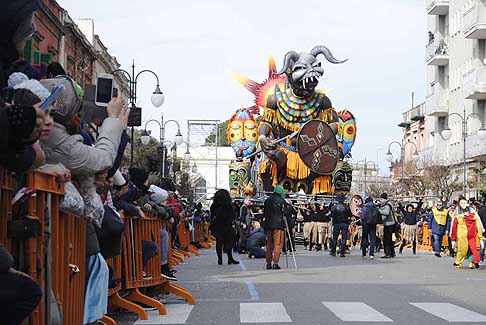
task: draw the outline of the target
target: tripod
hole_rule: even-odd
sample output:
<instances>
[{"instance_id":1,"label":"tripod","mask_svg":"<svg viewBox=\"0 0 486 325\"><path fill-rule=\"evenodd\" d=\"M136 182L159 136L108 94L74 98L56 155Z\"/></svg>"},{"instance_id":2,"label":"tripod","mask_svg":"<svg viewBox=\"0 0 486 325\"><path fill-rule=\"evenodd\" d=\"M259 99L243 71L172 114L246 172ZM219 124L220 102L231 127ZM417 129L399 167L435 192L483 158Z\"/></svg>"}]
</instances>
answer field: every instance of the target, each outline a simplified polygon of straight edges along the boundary
<instances>
[{"instance_id":1,"label":"tripod","mask_svg":"<svg viewBox=\"0 0 486 325\"><path fill-rule=\"evenodd\" d=\"M287 217L284 214L283 219L285 226L286 234L288 237L288 241L289 241L293 259L295 268L296 269L298 268L297 265L296 261L294 248L290 231L288 225ZM288 269L288 254L289 253L285 254L287 267Z\"/></svg>"}]
</instances>

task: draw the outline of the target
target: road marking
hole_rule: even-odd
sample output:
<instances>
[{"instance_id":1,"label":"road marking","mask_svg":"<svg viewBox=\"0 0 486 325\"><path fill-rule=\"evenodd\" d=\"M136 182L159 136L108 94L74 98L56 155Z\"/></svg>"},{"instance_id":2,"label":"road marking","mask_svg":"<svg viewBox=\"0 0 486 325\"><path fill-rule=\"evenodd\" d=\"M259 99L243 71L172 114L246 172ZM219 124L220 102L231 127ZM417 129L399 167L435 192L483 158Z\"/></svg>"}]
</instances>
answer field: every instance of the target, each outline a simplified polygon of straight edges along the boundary
<instances>
[{"instance_id":1,"label":"road marking","mask_svg":"<svg viewBox=\"0 0 486 325\"><path fill-rule=\"evenodd\" d=\"M447 303L409 303L412 305L425 311L426 312L443 319L449 322L463 322L467 323L476 322L486 322L486 316L453 304Z\"/></svg>"},{"instance_id":2,"label":"road marking","mask_svg":"<svg viewBox=\"0 0 486 325\"><path fill-rule=\"evenodd\" d=\"M148 316L148 320L139 320L134 323L134 325L149 325L172 324L185 324L188 318L194 307L193 305L181 304L166 304L165 306L167 310L167 315L159 315L157 311L151 311L147 312L149 317Z\"/></svg>"},{"instance_id":3,"label":"road marking","mask_svg":"<svg viewBox=\"0 0 486 325\"><path fill-rule=\"evenodd\" d=\"M242 259L238 260L240 261L239 265L242 271L245 272L247 271L247 268L243 260Z\"/></svg>"},{"instance_id":4,"label":"road marking","mask_svg":"<svg viewBox=\"0 0 486 325\"><path fill-rule=\"evenodd\" d=\"M251 280L247 280L246 282L251 299L252 300L259 300L260 298L256 288L254 284Z\"/></svg>"},{"instance_id":5,"label":"road marking","mask_svg":"<svg viewBox=\"0 0 486 325\"><path fill-rule=\"evenodd\" d=\"M393 322L393 320L364 303L360 302L321 302L326 307L339 318L344 321L353 322Z\"/></svg>"},{"instance_id":6,"label":"road marking","mask_svg":"<svg viewBox=\"0 0 486 325\"><path fill-rule=\"evenodd\" d=\"M245 282L247 285L251 300L260 300L259 295L254 284L251 280L246 280ZM240 260L240 264L239 264L242 271L245 272L247 271L247 268L243 260Z\"/></svg>"},{"instance_id":7,"label":"road marking","mask_svg":"<svg viewBox=\"0 0 486 325\"><path fill-rule=\"evenodd\" d=\"M291 318L287 313L283 303L240 303L240 323L285 323L292 322Z\"/></svg>"}]
</instances>

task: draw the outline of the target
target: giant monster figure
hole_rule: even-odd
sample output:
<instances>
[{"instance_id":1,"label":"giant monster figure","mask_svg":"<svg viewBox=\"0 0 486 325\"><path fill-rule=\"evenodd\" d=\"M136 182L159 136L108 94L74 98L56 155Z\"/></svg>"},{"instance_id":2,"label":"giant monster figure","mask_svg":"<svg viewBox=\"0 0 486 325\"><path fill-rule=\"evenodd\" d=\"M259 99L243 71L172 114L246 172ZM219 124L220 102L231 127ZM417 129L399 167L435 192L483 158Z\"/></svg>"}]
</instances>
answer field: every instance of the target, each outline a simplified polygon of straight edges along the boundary
<instances>
[{"instance_id":1,"label":"giant monster figure","mask_svg":"<svg viewBox=\"0 0 486 325\"><path fill-rule=\"evenodd\" d=\"M356 136L355 123L353 132L347 136L343 133L344 124L349 121L354 122L354 117L347 111L340 117L333 107L331 101L323 91L315 89L324 74L324 70L317 57L322 54L330 63L337 64L346 62L335 58L326 46L317 46L308 53L298 53L291 51L285 55L283 68L277 73L274 60L270 58L269 77L264 83L259 83L238 75L235 76L243 85L255 95L255 105L248 109L255 114L260 114L263 108L262 119L259 124L259 144L266 157L259 167L260 177L265 190L270 191L276 184L283 184L295 191L301 188L312 194L333 192L331 173L324 175L313 172L302 160L297 152L295 132L301 130L304 124L312 120L319 120L328 124L338 139L341 159L345 157L344 148L347 156ZM274 140L288 137L277 144Z\"/></svg>"}]
</instances>

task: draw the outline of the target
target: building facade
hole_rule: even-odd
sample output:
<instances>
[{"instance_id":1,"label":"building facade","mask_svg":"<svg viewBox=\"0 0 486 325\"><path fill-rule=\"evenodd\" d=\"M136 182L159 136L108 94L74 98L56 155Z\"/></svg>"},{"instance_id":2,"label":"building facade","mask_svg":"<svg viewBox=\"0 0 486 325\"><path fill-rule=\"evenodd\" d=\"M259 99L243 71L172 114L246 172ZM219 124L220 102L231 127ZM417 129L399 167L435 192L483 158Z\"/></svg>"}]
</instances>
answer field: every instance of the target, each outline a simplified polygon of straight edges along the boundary
<instances>
[{"instance_id":1,"label":"building facade","mask_svg":"<svg viewBox=\"0 0 486 325\"><path fill-rule=\"evenodd\" d=\"M94 23L92 19L74 19L54 0L40 0L40 9L34 14L34 23L37 30L32 39L28 40L22 54L23 59L29 62L45 73L47 65L54 61L59 62L64 68L67 74L77 81L83 88L87 85L95 84L96 73L111 73L121 66L115 57L111 55L99 36L94 34ZM121 73L115 75L115 85L125 98L129 98L129 83L127 77Z\"/></svg>"},{"instance_id":2,"label":"building facade","mask_svg":"<svg viewBox=\"0 0 486 325\"><path fill-rule=\"evenodd\" d=\"M427 81L427 97L426 104L427 120L426 127L429 133L429 154L434 162L457 166L458 173L461 173L464 151L462 139L462 120L457 114L467 118L466 139L466 159L468 163L468 169L486 157L486 148L480 140L477 132L485 120L486 83L486 0L427 0L428 26L428 43L426 47ZM447 126L453 131L450 139L446 140L441 133Z\"/></svg>"},{"instance_id":3,"label":"building facade","mask_svg":"<svg viewBox=\"0 0 486 325\"><path fill-rule=\"evenodd\" d=\"M37 30L32 39L28 40L24 49L23 58L35 65L48 64L53 61L58 61L60 57L62 40L64 33L64 27L61 21L61 17L63 9L59 6L57 2L53 0L42 0L40 3L40 9L34 13L34 23Z\"/></svg>"},{"instance_id":4,"label":"building facade","mask_svg":"<svg viewBox=\"0 0 486 325\"><path fill-rule=\"evenodd\" d=\"M373 188L386 190L387 187L389 187L392 181L391 176L386 176L378 175L379 168L380 167L373 162L367 161L366 165L363 161L361 162L351 163L353 169L352 176L352 180L351 193L356 194L364 195L369 193Z\"/></svg>"},{"instance_id":5,"label":"building facade","mask_svg":"<svg viewBox=\"0 0 486 325\"><path fill-rule=\"evenodd\" d=\"M112 74L113 72L121 67L116 58L109 53L108 49L102 41L99 35L95 34L95 27L94 20L90 18L84 18L80 19L75 19L76 24L93 47L96 53L95 70L95 79L98 74ZM129 81L124 73L116 73L114 76L114 85L118 90L126 101L130 97Z\"/></svg>"}]
</instances>

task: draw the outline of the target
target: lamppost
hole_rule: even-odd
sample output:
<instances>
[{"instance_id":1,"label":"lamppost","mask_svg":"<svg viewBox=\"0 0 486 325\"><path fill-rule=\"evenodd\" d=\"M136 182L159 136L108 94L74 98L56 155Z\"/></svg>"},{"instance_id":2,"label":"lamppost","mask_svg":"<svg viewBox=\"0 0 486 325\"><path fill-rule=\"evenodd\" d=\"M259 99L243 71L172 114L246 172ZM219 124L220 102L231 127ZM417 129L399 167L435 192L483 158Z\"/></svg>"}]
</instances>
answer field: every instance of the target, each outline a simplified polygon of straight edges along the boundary
<instances>
[{"instance_id":1,"label":"lamppost","mask_svg":"<svg viewBox=\"0 0 486 325\"><path fill-rule=\"evenodd\" d=\"M132 65L131 74L125 70L121 69L117 69L112 72L112 74L119 73L124 73L128 77L129 83L129 101L132 110L133 108L133 113L135 113L137 94L137 81L139 76L143 73L148 72L152 74L156 77L157 82L156 87L151 97L151 101L154 106L158 108L162 106L165 100L165 98L160 88L159 83L159 79L156 73L151 70L146 69L139 72L135 75L135 66L133 61ZM130 167L134 166L133 165L134 153L134 128L132 125L131 134L131 148Z\"/></svg>"},{"instance_id":2,"label":"lamppost","mask_svg":"<svg viewBox=\"0 0 486 325\"><path fill-rule=\"evenodd\" d=\"M190 147L188 142L184 141L180 142L183 143L186 145L186 152L184 154L184 159L186 162L190 161L191 157L192 158L191 154L189 150L189 146Z\"/></svg>"},{"instance_id":3,"label":"lamppost","mask_svg":"<svg viewBox=\"0 0 486 325\"><path fill-rule=\"evenodd\" d=\"M366 157L365 157L364 161L358 161L357 163L359 169L359 164L362 163L363 163L364 169L364 194L367 195L367 180L368 166L370 162L373 166L371 170L371 174L372 176L377 175L374 173L377 173L377 167L376 163L372 161L368 161Z\"/></svg>"},{"instance_id":4,"label":"lamppost","mask_svg":"<svg viewBox=\"0 0 486 325\"><path fill-rule=\"evenodd\" d=\"M385 157L388 162L392 162L393 158L393 154L391 153L390 149L393 144L397 144L400 147L401 151L401 182L402 192L405 188L404 187L404 173L405 153L405 149L406 145L410 144L414 146L415 150L412 156L413 162L417 162L420 158L416 144L412 142L408 142L404 143L402 139L402 142L395 141L391 142L388 146L388 150L385 156Z\"/></svg>"},{"instance_id":5,"label":"lamppost","mask_svg":"<svg viewBox=\"0 0 486 325\"><path fill-rule=\"evenodd\" d=\"M183 137L180 130L180 126L178 122L174 120L169 120L164 123L163 116L162 113L161 122L154 119L150 120L145 123L144 131L142 132L141 141L143 145L147 145L150 141L150 136L147 130L147 125L152 122L158 123L160 129L159 138L160 145L162 148L162 177L165 178L165 171L166 149L168 143L169 147L173 147L174 144L179 145L183 143ZM165 140L165 130L166 126L169 122L173 122L178 126L178 130L176 135L174 139L174 143Z\"/></svg>"},{"instance_id":6,"label":"lamppost","mask_svg":"<svg viewBox=\"0 0 486 325\"><path fill-rule=\"evenodd\" d=\"M197 167L196 160L192 157L189 159L192 160L194 163L192 167L191 168L192 173L196 174L198 170Z\"/></svg>"},{"instance_id":7,"label":"lamppost","mask_svg":"<svg viewBox=\"0 0 486 325\"><path fill-rule=\"evenodd\" d=\"M467 174L466 151L466 141L468 133L467 134L467 129L469 118L476 117L481 120L481 116L476 113L472 113L466 116L466 111L464 108L463 115L454 112L449 114L448 117L449 118L453 116L457 116L461 119L462 125L462 130L463 152L463 195L466 196L467 186ZM452 135L452 130L450 129L447 121L446 127L442 130L441 135L445 140L449 140ZM478 135L481 140L486 139L486 130L485 125L483 121L481 121L481 127L478 131Z\"/></svg>"}]
</instances>

